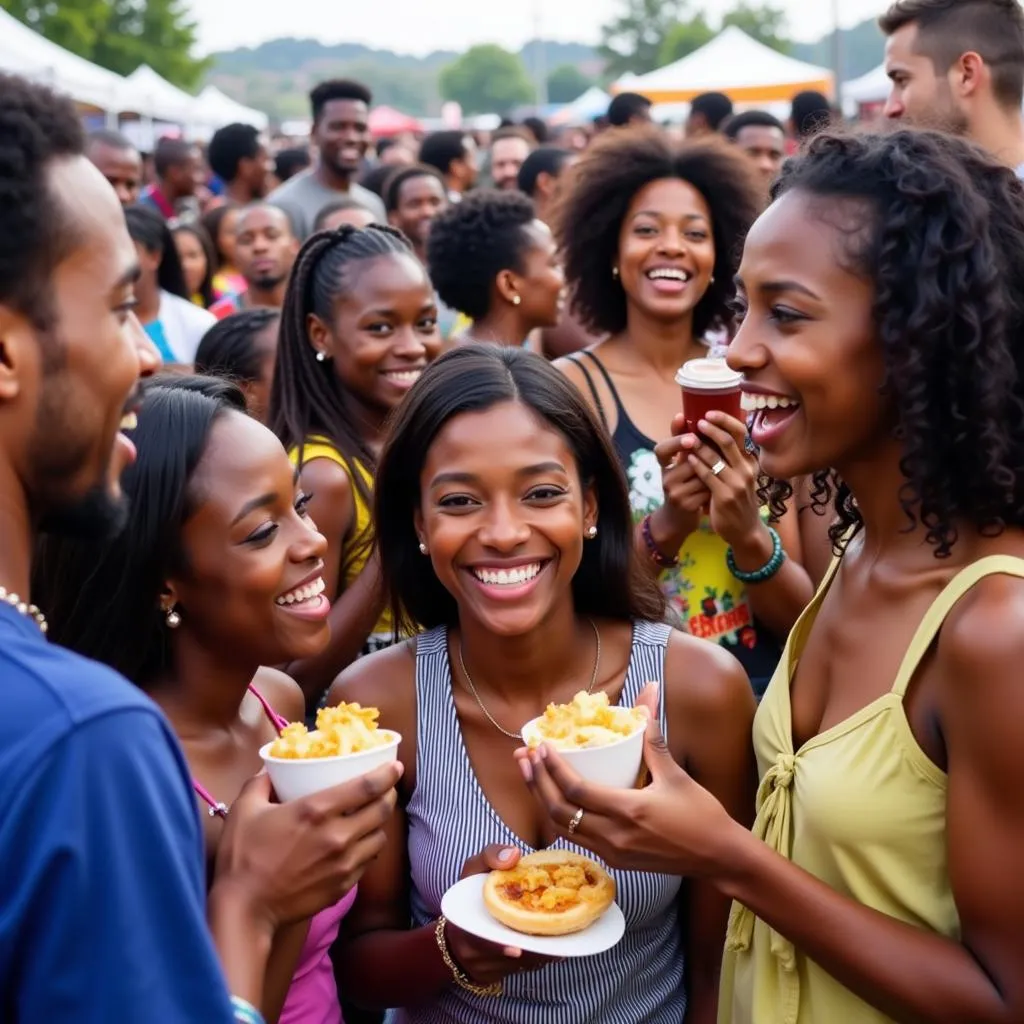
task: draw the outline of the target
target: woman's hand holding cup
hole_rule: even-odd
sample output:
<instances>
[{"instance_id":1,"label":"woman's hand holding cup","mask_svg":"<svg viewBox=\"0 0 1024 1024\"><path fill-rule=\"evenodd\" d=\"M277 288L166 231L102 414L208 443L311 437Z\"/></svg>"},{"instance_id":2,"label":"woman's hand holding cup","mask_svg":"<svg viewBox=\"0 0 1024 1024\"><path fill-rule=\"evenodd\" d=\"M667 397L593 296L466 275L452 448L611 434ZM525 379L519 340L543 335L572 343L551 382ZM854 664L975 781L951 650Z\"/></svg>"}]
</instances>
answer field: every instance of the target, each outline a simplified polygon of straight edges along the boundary
<instances>
[{"instance_id":1,"label":"woman's hand holding cup","mask_svg":"<svg viewBox=\"0 0 1024 1024\"><path fill-rule=\"evenodd\" d=\"M658 724L656 687L648 686L637 701L651 712L644 740L644 757L652 782L641 790L612 789L583 781L550 746L515 753L525 781L542 812L549 818L558 834L595 852L606 864L619 869L697 876L709 874L721 865L722 853L735 829L743 828L734 822L719 802L673 761Z\"/></svg>"}]
</instances>

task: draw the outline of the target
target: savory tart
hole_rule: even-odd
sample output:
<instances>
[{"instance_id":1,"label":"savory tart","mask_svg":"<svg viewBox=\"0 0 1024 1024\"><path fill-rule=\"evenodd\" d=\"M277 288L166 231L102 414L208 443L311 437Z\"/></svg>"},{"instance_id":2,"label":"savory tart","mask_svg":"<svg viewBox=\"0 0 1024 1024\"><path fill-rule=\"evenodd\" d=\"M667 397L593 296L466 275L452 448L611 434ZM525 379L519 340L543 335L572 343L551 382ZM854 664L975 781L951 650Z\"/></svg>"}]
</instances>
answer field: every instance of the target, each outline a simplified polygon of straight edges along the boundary
<instances>
[{"instance_id":1,"label":"savory tart","mask_svg":"<svg viewBox=\"0 0 1024 1024\"><path fill-rule=\"evenodd\" d=\"M613 903L616 894L615 883L606 870L593 860L568 851L546 850L526 855L513 869L492 871L486 880L483 892L486 907L494 918L509 928L524 934L540 936L560 936L582 931L597 921Z\"/></svg>"}]
</instances>

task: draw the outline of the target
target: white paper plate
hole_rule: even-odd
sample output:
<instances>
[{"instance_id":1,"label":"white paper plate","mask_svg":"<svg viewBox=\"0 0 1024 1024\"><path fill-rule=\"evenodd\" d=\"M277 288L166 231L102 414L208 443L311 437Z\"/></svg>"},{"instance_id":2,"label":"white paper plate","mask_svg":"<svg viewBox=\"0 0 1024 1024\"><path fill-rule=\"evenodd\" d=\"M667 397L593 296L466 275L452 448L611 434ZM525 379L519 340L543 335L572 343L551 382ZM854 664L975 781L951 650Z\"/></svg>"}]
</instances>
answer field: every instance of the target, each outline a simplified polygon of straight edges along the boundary
<instances>
[{"instance_id":1,"label":"white paper plate","mask_svg":"<svg viewBox=\"0 0 1024 1024\"><path fill-rule=\"evenodd\" d=\"M453 925L475 936L502 946L515 947L525 951L562 958L590 956L607 951L619 942L625 932L625 921L620 908L614 903L595 923L583 931L565 936L531 936L514 931L495 920L486 908L483 897L483 889L487 875L479 874L463 879L447 891L442 899L441 912Z\"/></svg>"}]
</instances>

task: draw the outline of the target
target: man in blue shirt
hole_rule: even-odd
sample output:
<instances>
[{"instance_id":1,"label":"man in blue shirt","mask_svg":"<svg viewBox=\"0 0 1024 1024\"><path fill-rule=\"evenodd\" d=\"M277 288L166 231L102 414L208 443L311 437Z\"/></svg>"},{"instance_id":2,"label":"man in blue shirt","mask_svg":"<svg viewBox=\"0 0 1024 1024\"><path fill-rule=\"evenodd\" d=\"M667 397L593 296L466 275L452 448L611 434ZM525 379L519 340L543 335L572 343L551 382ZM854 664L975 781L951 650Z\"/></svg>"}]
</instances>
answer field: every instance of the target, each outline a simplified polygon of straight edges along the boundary
<instances>
[{"instance_id":1,"label":"man in blue shirt","mask_svg":"<svg viewBox=\"0 0 1024 1024\"><path fill-rule=\"evenodd\" d=\"M117 480L135 452L126 434L140 398L139 382L159 361L132 312L138 265L116 195L83 154L83 134L72 102L17 78L0 75L0 1019L7 1024L155 1022L201 1024L258 1019L228 994L258 1005L273 937L279 925L307 918L348 892L382 841L380 830L393 806L397 766L289 805L273 805L266 776L256 778L231 808L210 893L205 892L201 834L187 768L169 727L156 706L115 672L45 642L45 616L27 601L35 532L43 530L98 537L119 527L126 515Z\"/></svg>"}]
</instances>

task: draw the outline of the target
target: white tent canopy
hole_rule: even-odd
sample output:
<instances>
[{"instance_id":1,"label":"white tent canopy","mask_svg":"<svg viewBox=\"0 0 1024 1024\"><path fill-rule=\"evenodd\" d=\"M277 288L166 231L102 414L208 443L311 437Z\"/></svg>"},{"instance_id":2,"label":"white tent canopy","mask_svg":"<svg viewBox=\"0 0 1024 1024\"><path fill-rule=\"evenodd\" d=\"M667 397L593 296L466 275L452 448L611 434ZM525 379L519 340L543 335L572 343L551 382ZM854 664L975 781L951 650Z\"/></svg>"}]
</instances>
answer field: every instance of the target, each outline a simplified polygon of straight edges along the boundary
<instances>
[{"instance_id":1,"label":"white tent canopy","mask_svg":"<svg viewBox=\"0 0 1024 1024\"><path fill-rule=\"evenodd\" d=\"M184 125L189 125L202 121L196 98L163 78L149 66L144 64L137 68L126 80L138 96L146 114L154 118Z\"/></svg>"},{"instance_id":2,"label":"white tent canopy","mask_svg":"<svg viewBox=\"0 0 1024 1024\"><path fill-rule=\"evenodd\" d=\"M843 98L857 103L869 103L884 102L888 97L892 88L892 84L887 74L883 64L864 75L845 83L843 87Z\"/></svg>"},{"instance_id":3,"label":"white tent canopy","mask_svg":"<svg viewBox=\"0 0 1024 1024\"><path fill-rule=\"evenodd\" d=\"M791 99L794 94L804 90L816 90L829 94L833 93L834 81L831 71L784 55L757 41L735 26L729 26L708 44L676 62L641 76L617 82L612 89L617 92L628 90L645 95L655 103L675 103L689 101L703 92L716 91L725 93L736 103L761 103Z\"/></svg>"},{"instance_id":4,"label":"white tent canopy","mask_svg":"<svg viewBox=\"0 0 1024 1024\"><path fill-rule=\"evenodd\" d=\"M4 10L0 8L0 69L42 82L69 95L77 102L112 112L137 111L137 103L131 98L131 91L122 77L66 50L37 33Z\"/></svg>"},{"instance_id":5,"label":"white tent canopy","mask_svg":"<svg viewBox=\"0 0 1024 1024\"><path fill-rule=\"evenodd\" d=\"M196 101L202 122L216 128L227 124L238 123L247 124L261 131L267 130L269 117L261 111L250 108L229 97L213 85L209 85L200 94Z\"/></svg>"}]
</instances>

